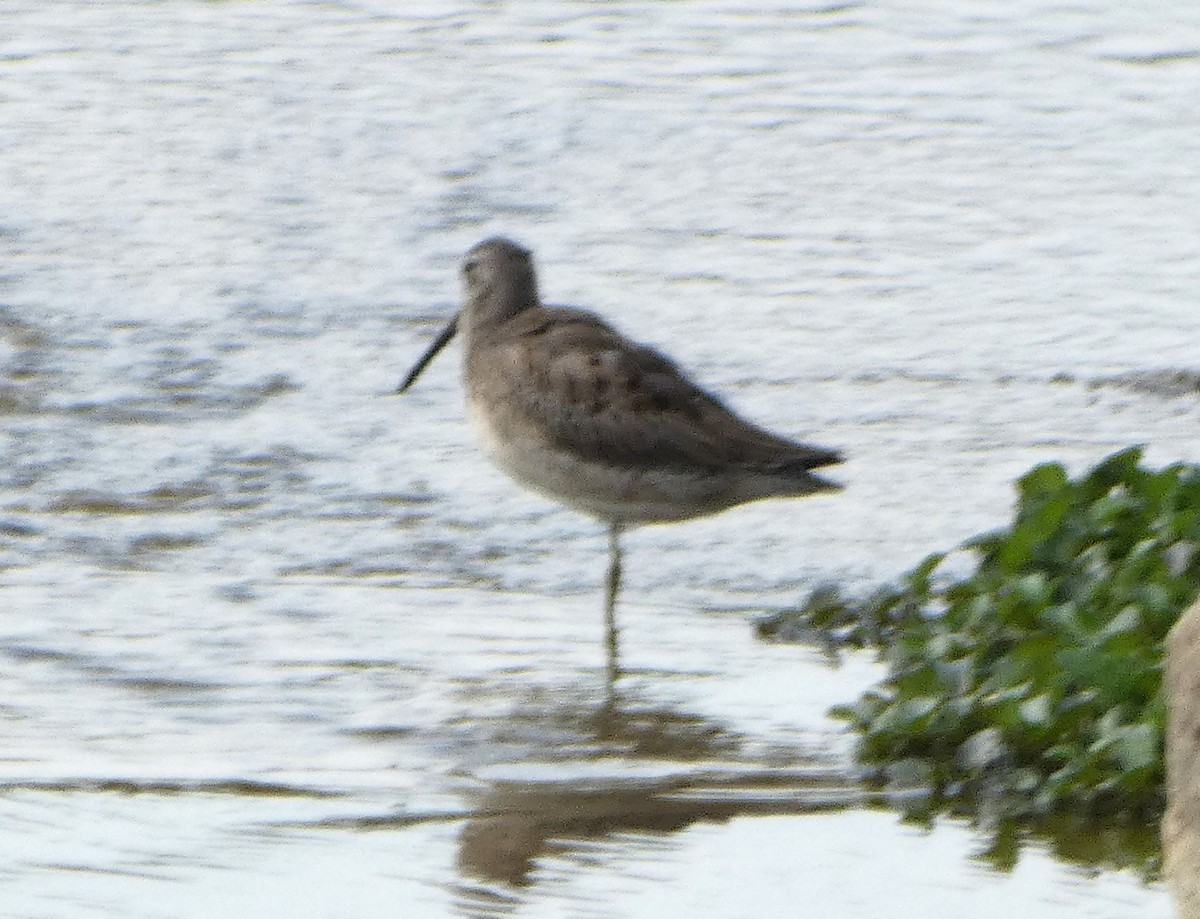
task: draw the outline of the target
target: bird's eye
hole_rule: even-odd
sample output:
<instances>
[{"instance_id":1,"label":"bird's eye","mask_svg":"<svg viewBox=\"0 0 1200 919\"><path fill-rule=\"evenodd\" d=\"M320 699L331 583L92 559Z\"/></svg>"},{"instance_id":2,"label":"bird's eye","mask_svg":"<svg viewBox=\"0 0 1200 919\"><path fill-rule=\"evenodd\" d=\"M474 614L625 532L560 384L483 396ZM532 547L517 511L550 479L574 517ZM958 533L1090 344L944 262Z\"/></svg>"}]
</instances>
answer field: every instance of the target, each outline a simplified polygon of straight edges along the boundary
<instances>
[{"instance_id":1,"label":"bird's eye","mask_svg":"<svg viewBox=\"0 0 1200 919\"><path fill-rule=\"evenodd\" d=\"M469 277L473 276L479 267L479 259L471 258L466 260L463 266L463 271L465 275Z\"/></svg>"}]
</instances>

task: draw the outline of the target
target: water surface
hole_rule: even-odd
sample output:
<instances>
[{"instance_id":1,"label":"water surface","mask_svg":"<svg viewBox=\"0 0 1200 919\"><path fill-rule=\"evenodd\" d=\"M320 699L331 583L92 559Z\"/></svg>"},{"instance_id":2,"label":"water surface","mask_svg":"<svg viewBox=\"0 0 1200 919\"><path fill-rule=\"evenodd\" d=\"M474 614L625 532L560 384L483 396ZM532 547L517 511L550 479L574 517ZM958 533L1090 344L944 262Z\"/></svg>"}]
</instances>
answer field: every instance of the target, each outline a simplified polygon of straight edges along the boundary
<instances>
[{"instance_id":1,"label":"water surface","mask_svg":"<svg viewBox=\"0 0 1200 919\"><path fill-rule=\"evenodd\" d=\"M849 769L849 742L825 713L879 675L869 658L833 666L815 650L755 642L752 616L793 605L817 583L876 586L925 555L1006 520L1014 475L1047 458L1080 470L1114 449L1144 442L1150 462L1196 461L1200 182L1196 182L1200 12L1181 0L1114 9L1103 3L615 3L12 2L0 19L0 682L0 877L8 916L395 915L645 916L774 914L806 899L834 917L949 914L1105 917L1170 915L1166 892L1120 872L1086 873L1029 846L1009 874L987 865L984 839L950 820L923 831L864 804ZM480 459L463 418L453 351L404 399L388 394L455 304L455 265L466 247L499 231L535 248L547 299L597 308L621 328L662 348L757 421L846 451L842 495L745 507L713 519L630 534L622 618L626 675L613 699L605 695L600 610L605 540L597 525L524 494Z\"/></svg>"}]
</instances>

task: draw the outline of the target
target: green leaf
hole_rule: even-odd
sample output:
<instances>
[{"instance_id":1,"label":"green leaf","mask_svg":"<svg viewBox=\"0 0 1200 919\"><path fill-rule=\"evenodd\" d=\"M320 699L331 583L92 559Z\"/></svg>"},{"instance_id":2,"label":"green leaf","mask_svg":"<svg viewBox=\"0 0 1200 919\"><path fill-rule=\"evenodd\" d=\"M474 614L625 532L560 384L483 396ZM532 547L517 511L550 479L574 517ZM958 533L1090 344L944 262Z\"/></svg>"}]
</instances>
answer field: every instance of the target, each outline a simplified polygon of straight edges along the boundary
<instances>
[{"instance_id":1,"label":"green leaf","mask_svg":"<svg viewBox=\"0 0 1200 919\"><path fill-rule=\"evenodd\" d=\"M1021 720L1030 725L1044 727L1050 724L1053 712L1053 705L1051 697L1048 693L1041 693L1021 703L1018 709Z\"/></svg>"},{"instance_id":2,"label":"green leaf","mask_svg":"<svg viewBox=\"0 0 1200 919\"><path fill-rule=\"evenodd\" d=\"M1069 483L1064 465L1053 462L1042 464L1033 468L1018 480L1018 491L1021 502L1032 501L1063 491Z\"/></svg>"},{"instance_id":3,"label":"green leaf","mask_svg":"<svg viewBox=\"0 0 1200 919\"><path fill-rule=\"evenodd\" d=\"M938 699L931 697L915 697L896 702L886 708L874 718L870 733L882 734L891 733L907 733L913 731L922 721L926 721L939 705Z\"/></svg>"},{"instance_id":4,"label":"green leaf","mask_svg":"<svg viewBox=\"0 0 1200 919\"><path fill-rule=\"evenodd\" d=\"M1153 724L1141 723L1125 726L1120 729L1111 749L1121 768L1129 772L1153 768L1161 762L1162 754L1162 739L1160 733Z\"/></svg>"}]
</instances>

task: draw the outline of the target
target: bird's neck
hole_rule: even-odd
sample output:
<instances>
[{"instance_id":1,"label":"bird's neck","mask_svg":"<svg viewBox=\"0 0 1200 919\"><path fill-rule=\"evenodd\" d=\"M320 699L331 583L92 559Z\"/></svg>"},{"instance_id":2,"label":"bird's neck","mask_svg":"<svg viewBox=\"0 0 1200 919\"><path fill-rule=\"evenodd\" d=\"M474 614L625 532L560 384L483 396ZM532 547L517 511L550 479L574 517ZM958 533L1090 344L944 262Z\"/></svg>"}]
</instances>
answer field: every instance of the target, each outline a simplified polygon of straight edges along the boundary
<instances>
[{"instance_id":1,"label":"bird's neck","mask_svg":"<svg viewBox=\"0 0 1200 919\"><path fill-rule=\"evenodd\" d=\"M464 331L467 337L475 337L487 334L498 329L520 314L540 306L536 289L530 288L515 288L508 290L493 290L475 300L468 302L462 312L464 320Z\"/></svg>"}]
</instances>

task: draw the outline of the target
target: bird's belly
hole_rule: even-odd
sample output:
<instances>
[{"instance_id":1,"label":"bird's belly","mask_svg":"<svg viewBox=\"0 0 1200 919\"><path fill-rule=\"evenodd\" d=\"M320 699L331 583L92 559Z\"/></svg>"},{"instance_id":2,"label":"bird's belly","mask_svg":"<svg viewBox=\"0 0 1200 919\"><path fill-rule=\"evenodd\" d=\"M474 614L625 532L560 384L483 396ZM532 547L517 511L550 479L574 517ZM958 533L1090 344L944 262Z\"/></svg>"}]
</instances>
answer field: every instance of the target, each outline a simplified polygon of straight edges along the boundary
<instances>
[{"instance_id":1,"label":"bird's belly","mask_svg":"<svg viewBox=\"0 0 1200 919\"><path fill-rule=\"evenodd\" d=\"M491 460L511 477L529 489L573 509L606 522L631 523L666 522L710 514L729 506L713 499L719 482L681 470L622 466L587 457L551 443L526 418L475 398L468 398L468 413Z\"/></svg>"}]
</instances>

